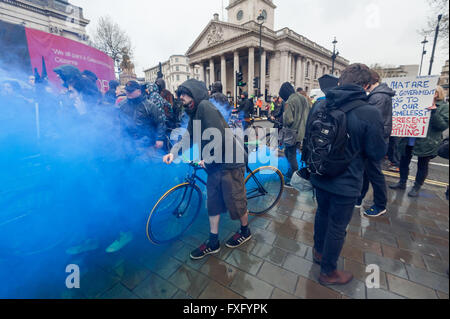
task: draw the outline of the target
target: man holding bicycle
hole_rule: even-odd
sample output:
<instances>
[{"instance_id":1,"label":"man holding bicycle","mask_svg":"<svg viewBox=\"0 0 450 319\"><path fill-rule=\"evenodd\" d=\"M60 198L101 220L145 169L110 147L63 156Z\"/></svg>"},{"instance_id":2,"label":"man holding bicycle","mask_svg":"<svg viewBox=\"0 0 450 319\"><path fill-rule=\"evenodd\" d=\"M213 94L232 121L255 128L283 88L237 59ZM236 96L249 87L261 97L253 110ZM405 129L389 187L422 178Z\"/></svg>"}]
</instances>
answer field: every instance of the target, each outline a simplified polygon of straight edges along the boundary
<instances>
[{"instance_id":1,"label":"man holding bicycle","mask_svg":"<svg viewBox=\"0 0 450 319\"><path fill-rule=\"evenodd\" d=\"M171 164L178 155L183 146L192 145L195 127L200 122L200 136L209 129L220 131L221 139L221 153L213 154L218 151L215 147L208 152L206 158L203 153L208 145L205 140L197 141L200 152L203 156L200 165L205 168L208 175L207 186L207 192L208 198L207 203L210 225L210 237L203 245L191 252L190 257L197 260L211 254L215 254L220 251L219 230L220 214L229 211L232 220L240 220L242 229L226 242L226 247L235 248L240 246L252 238L248 223L248 214L246 192L244 177L246 168L245 159L246 154L242 146L232 134L227 134L228 125L220 112L209 100L208 92L205 83L191 78L180 86L177 93L184 105L185 110L189 117L189 122L187 131L180 142L174 146L168 155L164 156L163 160L167 165ZM237 152L233 152L232 160L226 155L225 146L231 144ZM239 151L243 152L242 161L238 155Z\"/></svg>"}]
</instances>

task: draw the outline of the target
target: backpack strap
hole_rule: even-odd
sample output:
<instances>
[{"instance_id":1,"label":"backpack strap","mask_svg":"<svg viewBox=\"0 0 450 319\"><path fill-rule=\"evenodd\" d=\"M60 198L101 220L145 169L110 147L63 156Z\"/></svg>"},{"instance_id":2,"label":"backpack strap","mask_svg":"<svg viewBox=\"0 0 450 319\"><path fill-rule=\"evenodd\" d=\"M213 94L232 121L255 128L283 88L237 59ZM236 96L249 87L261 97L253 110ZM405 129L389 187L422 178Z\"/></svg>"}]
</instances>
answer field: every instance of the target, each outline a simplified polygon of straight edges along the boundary
<instances>
[{"instance_id":1,"label":"backpack strap","mask_svg":"<svg viewBox=\"0 0 450 319\"><path fill-rule=\"evenodd\" d=\"M368 102L363 100L355 100L346 104L342 107L341 107L337 110L340 110L345 113L347 113L357 108L368 104Z\"/></svg>"}]
</instances>

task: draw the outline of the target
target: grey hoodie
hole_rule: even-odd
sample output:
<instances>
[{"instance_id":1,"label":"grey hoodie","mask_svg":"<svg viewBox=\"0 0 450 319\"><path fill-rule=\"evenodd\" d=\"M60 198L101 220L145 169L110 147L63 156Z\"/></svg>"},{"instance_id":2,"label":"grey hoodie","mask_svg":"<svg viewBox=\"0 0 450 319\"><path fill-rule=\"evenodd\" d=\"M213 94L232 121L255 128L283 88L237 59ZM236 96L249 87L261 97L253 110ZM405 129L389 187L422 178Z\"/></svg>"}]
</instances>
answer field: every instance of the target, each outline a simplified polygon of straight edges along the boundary
<instances>
[{"instance_id":1,"label":"grey hoodie","mask_svg":"<svg viewBox=\"0 0 450 319\"><path fill-rule=\"evenodd\" d=\"M397 93L390 88L389 88L387 84L382 83L372 91L369 95L369 104L374 105L381 113L384 125L384 137L387 141L391 135L392 131L392 118L393 114L392 99Z\"/></svg>"}]
</instances>

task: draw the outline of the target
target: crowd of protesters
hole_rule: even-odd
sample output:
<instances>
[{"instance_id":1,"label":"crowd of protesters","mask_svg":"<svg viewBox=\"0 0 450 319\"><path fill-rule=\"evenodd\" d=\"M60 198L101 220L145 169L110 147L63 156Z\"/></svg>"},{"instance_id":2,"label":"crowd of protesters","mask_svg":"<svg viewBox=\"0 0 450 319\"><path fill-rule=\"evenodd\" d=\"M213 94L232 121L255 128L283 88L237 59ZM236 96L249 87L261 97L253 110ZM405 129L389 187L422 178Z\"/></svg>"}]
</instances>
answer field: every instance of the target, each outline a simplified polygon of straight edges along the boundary
<instances>
[{"instance_id":1,"label":"crowd of protesters","mask_svg":"<svg viewBox=\"0 0 450 319\"><path fill-rule=\"evenodd\" d=\"M366 216L374 218L386 214L388 204L386 184L382 170L382 161L386 156L399 167L400 181L390 188L397 190L405 190L413 154L419 158L415 185L409 193L409 197L418 197L427 176L430 160L437 156L442 140L442 132L448 128L448 105L443 102L444 98L442 88L438 87L433 104L429 109L431 113L430 129L425 139L402 138L396 139L391 138L392 124L392 98L396 94L382 80L378 74L363 64L352 64L343 71L340 78L328 75L321 78L319 82L324 95L313 102L302 88L295 89L290 83L284 83L279 90L279 97L273 97L262 113L280 129L285 155L289 163L289 170L285 175L286 186L290 186L294 174L309 180L314 187L318 205L315 221L314 238L314 261L321 265L320 283L324 285L345 284L351 281L353 277L351 273L337 269L337 262L345 240L347 227L353 215L354 207L361 207L371 183L374 191L374 205L362 213ZM81 118L87 114L111 110L117 113L118 123L124 127L128 135L137 141L136 146L145 152L150 149L159 150L168 154L162 158L166 164L171 164L178 155L185 139L190 138L192 144L193 120L201 121L202 130L215 128L222 132L222 138L226 139L225 129L229 128L228 119L233 111L242 114L244 130L250 127L257 109L262 110L262 100L250 98L247 92L242 92L236 111L223 91L221 83L217 82L212 85L209 93L205 83L191 79L180 85L174 97L166 88L163 80L159 79L154 83L142 85L135 81L130 81L123 87L115 80L109 81L109 90L103 95L97 87L97 76L88 70L81 71L72 66L65 65L54 70L61 80L64 90L55 95L55 89L45 79L30 77L27 91L23 89L18 81L11 80L1 81L0 98L17 103L32 103L44 99L53 101L55 113L63 109ZM226 246L234 249L246 243L252 236L249 228L245 184L245 164L234 158L232 163L200 163L207 171L208 210L210 225L210 236L206 242L191 253L191 259L198 259L220 252L219 233L220 214L228 211L233 220L240 220L241 229L227 241ZM346 117L346 142L343 146L346 154L351 154L350 160L333 175L319 174L308 168L299 171L298 152L310 150L313 120L324 120L321 114L342 109ZM170 132L182 125L184 112L188 118L187 133L175 146L169 141ZM117 251L130 241L129 237L121 235L109 251ZM233 136L231 143L237 145L241 143ZM202 142L199 146L200 154L205 146ZM399 160L393 159L398 152ZM230 142L223 140L223 146Z\"/></svg>"}]
</instances>

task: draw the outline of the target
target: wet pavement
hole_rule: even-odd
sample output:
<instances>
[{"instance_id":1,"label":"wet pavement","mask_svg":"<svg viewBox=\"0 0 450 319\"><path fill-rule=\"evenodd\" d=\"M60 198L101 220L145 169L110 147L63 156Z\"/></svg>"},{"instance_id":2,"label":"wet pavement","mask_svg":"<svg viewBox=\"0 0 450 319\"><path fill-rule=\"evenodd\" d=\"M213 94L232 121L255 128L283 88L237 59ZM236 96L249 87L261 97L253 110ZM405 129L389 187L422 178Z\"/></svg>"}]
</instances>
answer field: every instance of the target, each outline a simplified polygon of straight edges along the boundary
<instances>
[{"instance_id":1,"label":"wet pavement","mask_svg":"<svg viewBox=\"0 0 450 319\"><path fill-rule=\"evenodd\" d=\"M234 299L244 298L253 299L299 299L449 299L448 265L449 261L449 219L448 202L445 198L445 189L426 185L417 199L408 198L406 191L389 191L388 215L369 219L361 216L356 208L349 227L345 245L338 263L338 267L352 272L355 280L345 286L335 287L323 287L318 282L319 267L312 260L313 230L316 205L311 192L300 192L295 189L286 189L280 203L270 212L264 216L251 218L250 226L253 234L252 240L238 249L232 250L223 246L220 254L197 261L189 260L189 252L206 239L209 233L207 217L201 216L185 236L171 245L155 247L150 244L144 245L131 244L115 255L105 255L104 259L95 258L97 266L81 277L82 289L68 290L63 294L63 298L119 298ZM366 287L367 265L378 265L380 272L379 289ZM221 225L220 239L222 243L239 228L239 223L234 222L224 215ZM388 184L396 181L387 177ZM370 206L370 202L366 199L365 206Z\"/></svg>"}]
</instances>

